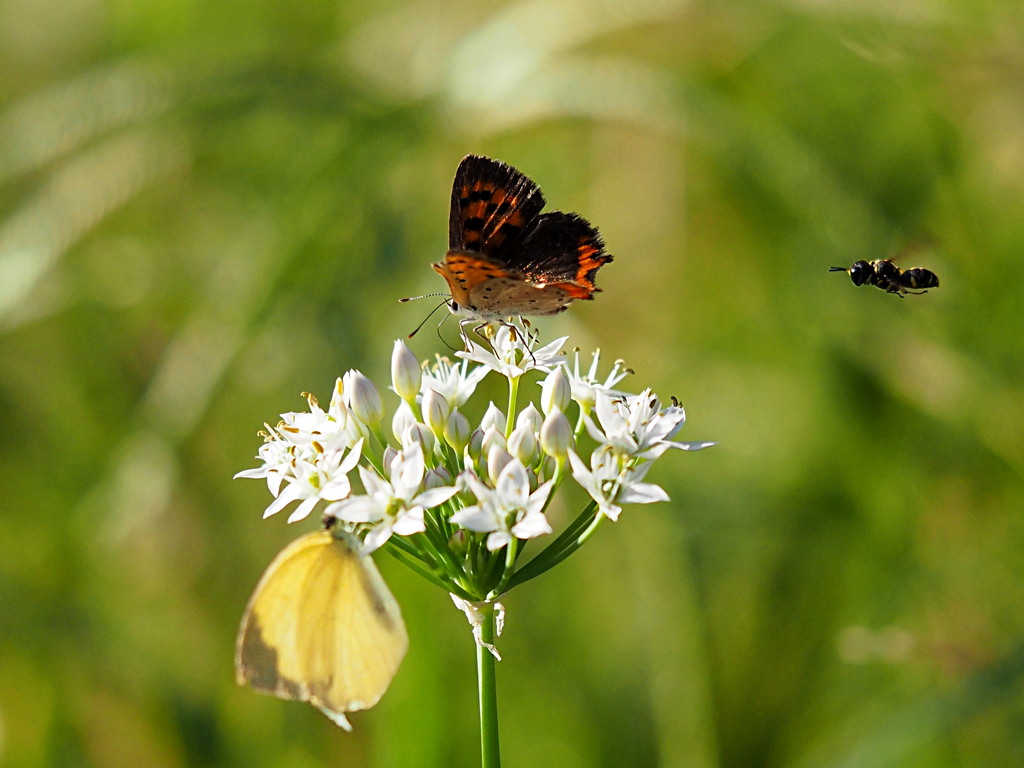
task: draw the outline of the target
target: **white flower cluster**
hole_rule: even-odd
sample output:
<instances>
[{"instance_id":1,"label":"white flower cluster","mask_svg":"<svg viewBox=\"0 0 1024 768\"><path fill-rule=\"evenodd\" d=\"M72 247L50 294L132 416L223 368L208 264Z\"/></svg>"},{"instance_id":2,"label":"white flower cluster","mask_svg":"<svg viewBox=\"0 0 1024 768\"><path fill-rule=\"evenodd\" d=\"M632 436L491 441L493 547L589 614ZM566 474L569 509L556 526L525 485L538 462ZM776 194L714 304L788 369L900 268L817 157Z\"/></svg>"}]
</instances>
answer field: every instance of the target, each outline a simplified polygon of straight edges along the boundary
<instances>
[{"instance_id":1,"label":"white flower cluster","mask_svg":"<svg viewBox=\"0 0 1024 768\"><path fill-rule=\"evenodd\" d=\"M643 480L655 460L671 449L694 450L712 444L673 442L686 417L681 406L664 407L650 390L632 396L614 389L629 372L619 361L602 381L598 379L599 352L584 372L577 352L571 361L561 351L565 337L537 349L518 329L500 327L487 348L472 342L456 364L444 359L421 365L403 341L396 341L392 357L392 389L399 399L387 435L382 397L369 378L354 370L339 379L327 410L308 394L309 412L283 414L277 427L268 427L259 455L261 467L239 473L236 477L265 478L274 499L264 513L265 518L297 503L287 522L304 519L323 501L324 511L361 537L365 551L374 551L394 536L412 538L408 551L447 549L443 556L418 556L422 563L452 562L475 542L492 553L553 531L545 513L555 488L569 475L592 497L591 519L617 519L624 505L668 500L664 489ZM509 414L491 403L475 428L463 411L480 381L492 370L509 379ZM538 401L517 409L519 385L530 370L542 373ZM349 479L358 467L358 485Z\"/></svg>"}]
</instances>

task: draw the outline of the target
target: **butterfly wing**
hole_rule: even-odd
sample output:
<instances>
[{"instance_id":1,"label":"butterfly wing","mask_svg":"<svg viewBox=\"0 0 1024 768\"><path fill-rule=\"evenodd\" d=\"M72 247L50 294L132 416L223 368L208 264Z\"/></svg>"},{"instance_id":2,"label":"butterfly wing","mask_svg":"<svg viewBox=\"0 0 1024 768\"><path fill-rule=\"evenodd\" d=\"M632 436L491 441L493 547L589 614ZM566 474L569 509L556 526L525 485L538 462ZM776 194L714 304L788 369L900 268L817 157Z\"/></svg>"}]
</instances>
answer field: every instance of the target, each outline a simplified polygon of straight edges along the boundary
<instances>
[{"instance_id":1,"label":"butterfly wing","mask_svg":"<svg viewBox=\"0 0 1024 768\"><path fill-rule=\"evenodd\" d=\"M513 270L502 270L488 265L484 260L469 253L450 253L445 263L461 271L462 282L459 286L466 294L465 304L473 308L482 317L501 317L510 315L545 316L560 313L574 300L589 300L597 290L594 280L597 270L613 258L603 251L603 243L596 229L578 215L552 211L538 217L531 229L518 245Z\"/></svg>"},{"instance_id":2,"label":"butterfly wing","mask_svg":"<svg viewBox=\"0 0 1024 768\"><path fill-rule=\"evenodd\" d=\"M284 549L267 568L247 606L239 632L236 650L236 674L239 682L285 699L308 701L321 709L339 725L348 725L343 713L372 707L386 690L408 648L408 640L399 609L370 558L360 556L350 542L325 530L303 536Z\"/></svg>"},{"instance_id":3,"label":"butterfly wing","mask_svg":"<svg viewBox=\"0 0 1024 768\"><path fill-rule=\"evenodd\" d=\"M523 173L503 162L482 156L468 155L460 163L454 180L450 215L449 250L483 253L493 262L506 263L508 253L514 251L516 244L544 207L544 198L538 186Z\"/></svg>"},{"instance_id":4,"label":"butterfly wing","mask_svg":"<svg viewBox=\"0 0 1024 768\"><path fill-rule=\"evenodd\" d=\"M604 252L604 243L595 227L578 215L556 211L539 216L534 226L525 238L521 246L522 256L521 262L515 265L535 283L569 283L587 291L586 299L595 291L594 278L599 268L612 260L612 256Z\"/></svg>"},{"instance_id":5,"label":"butterfly wing","mask_svg":"<svg viewBox=\"0 0 1024 768\"><path fill-rule=\"evenodd\" d=\"M545 201L537 185L517 169L494 159L470 155L459 166L453 187L449 248L444 260L432 267L448 281L454 308L486 321L516 315L554 315L564 310L575 299L591 299L595 291L594 278L598 269L613 258L603 251L603 243L596 229L578 215L557 212L540 215Z\"/></svg>"},{"instance_id":6,"label":"butterfly wing","mask_svg":"<svg viewBox=\"0 0 1024 768\"><path fill-rule=\"evenodd\" d=\"M310 683L310 702L330 714L367 709L375 705L387 689L408 648L408 639L399 608L370 557L358 555L346 542L336 540L324 557L334 561L325 568L315 587L305 593L303 612L316 620L306 637L305 674Z\"/></svg>"}]
</instances>

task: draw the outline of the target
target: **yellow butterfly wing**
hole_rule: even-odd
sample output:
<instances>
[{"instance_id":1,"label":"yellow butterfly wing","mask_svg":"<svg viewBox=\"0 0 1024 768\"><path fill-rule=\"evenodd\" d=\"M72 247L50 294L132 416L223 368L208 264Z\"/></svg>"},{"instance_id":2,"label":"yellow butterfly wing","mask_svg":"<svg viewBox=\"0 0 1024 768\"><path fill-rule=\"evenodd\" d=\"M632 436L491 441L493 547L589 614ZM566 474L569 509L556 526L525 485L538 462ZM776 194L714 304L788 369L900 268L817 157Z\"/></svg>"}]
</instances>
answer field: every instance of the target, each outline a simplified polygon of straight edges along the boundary
<instances>
[{"instance_id":1,"label":"yellow butterfly wing","mask_svg":"<svg viewBox=\"0 0 1024 768\"><path fill-rule=\"evenodd\" d=\"M236 673L238 682L285 699L309 701L342 727L349 727L343 713L372 707L385 692L408 648L408 638L398 605L384 583L371 558L358 555L356 543L343 535L339 538L326 530L301 536L282 551L264 573L246 609L238 635L236 651Z\"/></svg>"}]
</instances>

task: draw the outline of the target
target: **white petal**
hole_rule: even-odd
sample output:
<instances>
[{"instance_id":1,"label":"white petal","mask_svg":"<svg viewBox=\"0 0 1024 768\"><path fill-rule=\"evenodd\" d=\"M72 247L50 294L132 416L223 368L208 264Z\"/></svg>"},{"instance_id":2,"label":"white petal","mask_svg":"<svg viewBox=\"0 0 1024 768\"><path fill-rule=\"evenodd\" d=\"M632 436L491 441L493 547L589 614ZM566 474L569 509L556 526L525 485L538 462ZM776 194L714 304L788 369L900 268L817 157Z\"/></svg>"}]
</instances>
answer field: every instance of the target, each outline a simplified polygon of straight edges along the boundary
<instances>
[{"instance_id":1,"label":"white petal","mask_svg":"<svg viewBox=\"0 0 1024 768\"><path fill-rule=\"evenodd\" d=\"M619 505L608 503L599 503L599 512L614 522L618 520L622 509Z\"/></svg>"},{"instance_id":2,"label":"white petal","mask_svg":"<svg viewBox=\"0 0 1024 768\"><path fill-rule=\"evenodd\" d=\"M422 449L418 443L412 443L402 451L392 464L391 484L394 490L394 495L399 498L408 499L417 491L421 484L425 470L425 464Z\"/></svg>"},{"instance_id":3,"label":"white petal","mask_svg":"<svg viewBox=\"0 0 1024 768\"><path fill-rule=\"evenodd\" d=\"M529 493L529 481L525 468L519 460L509 457L509 461L500 472L496 484L496 489L501 498L518 503L525 502Z\"/></svg>"},{"instance_id":4,"label":"white petal","mask_svg":"<svg viewBox=\"0 0 1024 768\"><path fill-rule=\"evenodd\" d=\"M328 508L329 512L339 519L353 523L369 523L378 522L382 517L382 507L370 496L355 496L339 502Z\"/></svg>"},{"instance_id":5,"label":"white petal","mask_svg":"<svg viewBox=\"0 0 1024 768\"><path fill-rule=\"evenodd\" d=\"M554 480L550 480L538 487L530 496L527 505L527 509L528 513L540 513L546 503L549 496L554 486Z\"/></svg>"},{"instance_id":6,"label":"white petal","mask_svg":"<svg viewBox=\"0 0 1024 768\"><path fill-rule=\"evenodd\" d=\"M370 554L384 544L391 537L392 529L390 525L381 525L368 532L364 540L361 554L365 556Z\"/></svg>"},{"instance_id":7,"label":"white petal","mask_svg":"<svg viewBox=\"0 0 1024 768\"><path fill-rule=\"evenodd\" d=\"M421 533L425 530L424 515L424 511L422 507L415 507L406 511L397 517L392 527L395 534L405 536Z\"/></svg>"},{"instance_id":8,"label":"white petal","mask_svg":"<svg viewBox=\"0 0 1024 768\"><path fill-rule=\"evenodd\" d=\"M411 503L423 506L425 508L432 508L446 501L456 493L457 489L453 487L436 487L425 491L414 498Z\"/></svg>"},{"instance_id":9,"label":"white petal","mask_svg":"<svg viewBox=\"0 0 1024 768\"><path fill-rule=\"evenodd\" d=\"M347 474L357 465L360 460L364 441L361 437L352 447L345 458L338 467L338 471Z\"/></svg>"},{"instance_id":10,"label":"white petal","mask_svg":"<svg viewBox=\"0 0 1024 768\"><path fill-rule=\"evenodd\" d=\"M449 522L476 532L490 532L498 529L498 522L493 514L489 513L481 505L473 505L460 510L449 518Z\"/></svg>"},{"instance_id":11,"label":"white petal","mask_svg":"<svg viewBox=\"0 0 1024 768\"><path fill-rule=\"evenodd\" d=\"M392 489L390 484L381 478L373 469L360 465L359 468L360 475L364 488L368 495L391 498L392 493Z\"/></svg>"},{"instance_id":12,"label":"white petal","mask_svg":"<svg viewBox=\"0 0 1024 768\"><path fill-rule=\"evenodd\" d=\"M306 518L312 511L319 501L318 496L312 496L303 500L297 508L292 512L286 521L290 524Z\"/></svg>"},{"instance_id":13,"label":"white petal","mask_svg":"<svg viewBox=\"0 0 1024 768\"><path fill-rule=\"evenodd\" d=\"M643 504L669 500L669 496L660 486L650 483L632 483L625 486L618 496L617 501L623 504Z\"/></svg>"},{"instance_id":14,"label":"white petal","mask_svg":"<svg viewBox=\"0 0 1024 768\"><path fill-rule=\"evenodd\" d=\"M667 440L666 444L673 448L686 451L694 451L717 445L717 442L668 442Z\"/></svg>"},{"instance_id":15,"label":"white petal","mask_svg":"<svg viewBox=\"0 0 1024 768\"><path fill-rule=\"evenodd\" d=\"M539 536L551 533L552 528L543 513L538 512L528 514L519 522L511 528L511 532L516 538L523 539L530 539Z\"/></svg>"},{"instance_id":16,"label":"white petal","mask_svg":"<svg viewBox=\"0 0 1024 768\"><path fill-rule=\"evenodd\" d=\"M302 497L302 488L296 483L290 483L278 497L267 508L264 513L263 518L265 519L275 514L286 506Z\"/></svg>"},{"instance_id":17,"label":"white petal","mask_svg":"<svg viewBox=\"0 0 1024 768\"><path fill-rule=\"evenodd\" d=\"M250 469L239 472L234 475L232 479L238 479L242 478L251 479L258 479L266 477L270 469L271 468L265 465L258 468Z\"/></svg>"},{"instance_id":18,"label":"white petal","mask_svg":"<svg viewBox=\"0 0 1024 768\"><path fill-rule=\"evenodd\" d=\"M328 501L337 501L346 498L351 492L351 484L346 476L341 476L327 483L320 491L319 497Z\"/></svg>"},{"instance_id":19,"label":"white petal","mask_svg":"<svg viewBox=\"0 0 1024 768\"><path fill-rule=\"evenodd\" d=\"M486 542L487 549L490 551L496 551L509 544L512 538L508 532L498 530L489 535Z\"/></svg>"},{"instance_id":20,"label":"white petal","mask_svg":"<svg viewBox=\"0 0 1024 768\"><path fill-rule=\"evenodd\" d=\"M578 473L589 475L590 473L588 468L581 459L574 451L571 450L567 452L569 460L574 476Z\"/></svg>"},{"instance_id":21,"label":"white petal","mask_svg":"<svg viewBox=\"0 0 1024 768\"><path fill-rule=\"evenodd\" d=\"M272 495L276 497L279 495L281 483L286 479L286 475L280 471L272 470L267 474L267 481L268 487Z\"/></svg>"}]
</instances>

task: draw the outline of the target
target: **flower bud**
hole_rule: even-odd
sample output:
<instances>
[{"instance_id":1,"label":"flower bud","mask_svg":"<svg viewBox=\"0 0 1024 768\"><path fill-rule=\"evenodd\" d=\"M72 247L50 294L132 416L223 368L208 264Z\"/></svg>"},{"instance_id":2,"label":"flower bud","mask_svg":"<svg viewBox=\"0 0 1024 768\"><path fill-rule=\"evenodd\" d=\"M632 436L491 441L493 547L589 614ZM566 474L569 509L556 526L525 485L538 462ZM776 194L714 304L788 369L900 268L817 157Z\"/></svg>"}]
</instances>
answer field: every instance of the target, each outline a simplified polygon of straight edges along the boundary
<instances>
[{"instance_id":1,"label":"flower bud","mask_svg":"<svg viewBox=\"0 0 1024 768\"><path fill-rule=\"evenodd\" d=\"M449 416L450 409L446 399L432 388L427 388L422 395L421 410L424 420L435 436L443 436Z\"/></svg>"},{"instance_id":2,"label":"flower bud","mask_svg":"<svg viewBox=\"0 0 1024 768\"><path fill-rule=\"evenodd\" d=\"M455 410L450 415L444 429L444 440L454 449L457 454L461 455L469 442L471 438L471 426L467 418L459 411Z\"/></svg>"},{"instance_id":3,"label":"flower bud","mask_svg":"<svg viewBox=\"0 0 1024 768\"><path fill-rule=\"evenodd\" d=\"M568 420L560 410L554 410L546 418L540 432L540 440L541 446L545 453L559 459L564 459L572 442L572 430Z\"/></svg>"},{"instance_id":4,"label":"flower bud","mask_svg":"<svg viewBox=\"0 0 1024 768\"><path fill-rule=\"evenodd\" d=\"M452 535L449 539L449 548L455 556L463 555L469 550L469 536L465 529L459 528Z\"/></svg>"},{"instance_id":5,"label":"flower bud","mask_svg":"<svg viewBox=\"0 0 1024 768\"><path fill-rule=\"evenodd\" d=\"M451 485L451 475L444 466L427 469L423 483L425 489L429 489Z\"/></svg>"},{"instance_id":6,"label":"flower bud","mask_svg":"<svg viewBox=\"0 0 1024 768\"><path fill-rule=\"evenodd\" d=\"M409 404L403 401L396 410L392 420L392 433L397 441L402 442L407 429L418 422L413 411Z\"/></svg>"},{"instance_id":7,"label":"flower bud","mask_svg":"<svg viewBox=\"0 0 1024 768\"><path fill-rule=\"evenodd\" d=\"M422 375L422 370L417 359L401 339L395 341L391 362L392 384L395 392L406 402L411 403L419 391Z\"/></svg>"},{"instance_id":8,"label":"flower bud","mask_svg":"<svg viewBox=\"0 0 1024 768\"><path fill-rule=\"evenodd\" d=\"M538 443L536 434L531 428L517 427L509 437L506 449L526 467L531 467L537 458L538 448Z\"/></svg>"},{"instance_id":9,"label":"flower bud","mask_svg":"<svg viewBox=\"0 0 1024 768\"><path fill-rule=\"evenodd\" d=\"M506 419L504 414L491 402L481 421L481 429L486 433L490 427L497 430L503 434L506 426Z\"/></svg>"},{"instance_id":10,"label":"flower bud","mask_svg":"<svg viewBox=\"0 0 1024 768\"><path fill-rule=\"evenodd\" d=\"M387 476L391 477L391 467L394 460L398 456L398 451L393 446L389 445L385 448L382 459L382 465Z\"/></svg>"},{"instance_id":11,"label":"flower bud","mask_svg":"<svg viewBox=\"0 0 1024 768\"><path fill-rule=\"evenodd\" d=\"M343 429L347 426L349 419L349 412L343 397L344 389L343 380L339 377L336 381L334 392L328 410L328 415L336 421L339 430Z\"/></svg>"},{"instance_id":12,"label":"flower bud","mask_svg":"<svg viewBox=\"0 0 1024 768\"><path fill-rule=\"evenodd\" d=\"M359 371L351 370L344 375L343 385L348 397L349 405L356 418L371 429L375 429L381 422L383 415L383 405L379 394L372 381Z\"/></svg>"},{"instance_id":13,"label":"flower bud","mask_svg":"<svg viewBox=\"0 0 1024 768\"><path fill-rule=\"evenodd\" d=\"M571 401L572 392L570 383L563 366L559 365L552 370L542 382L541 407L545 415L549 415L555 409L562 411L566 409Z\"/></svg>"},{"instance_id":14,"label":"flower bud","mask_svg":"<svg viewBox=\"0 0 1024 768\"><path fill-rule=\"evenodd\" d=\"M507 448L505 439L502 431L489 426L484 433L482 445L482 456L489 456L491 450L497 446L504 450Z\"/></svg>"},{"instance_id":15,"label":"flower bud","mask_svg":"<svg viewBox=\"0 0 1024 768\"><path fill-rule=\"evenodd\" d=\"M471 462L477 462L483 454L483 439L484 435L482 430L476 429L471 434L469 442L464 450L468 455Z\"/></svg>"},{"instance_id":16,"label":"flower bud","mask_svg":"<svg viewBox=\"0 0 1024 768\"><path fill-rule=\"evenodd\" d=\"M428 426L417 422L409 426L403 436L402 443L405 448L417 443L421 446L424 457L432 457L434 448L436 442L433 434Z\"/></svg>"},{"instance_id":17,"label":"flower bud","mask_svg":"<svg viewBox=\"0 0 1024 768\"><path fill-rule=\"evenodd\" d=\"M497 485L501 471L514 459L502 446L494 445L487 454L487 471L492 484Z\"/></svg>"},{"instance_id":18,"label":"flower bud","mask_svg":"<svg viewBox=\"0 0 1024 768\"><path fill-rule=\"evenodd\" d=\"M532 402L518 414L516 425L517 428L527 429L535 433L539 432L543 422L543 417Z\"/></svg>"},{"instance_id":19,"label":"flower bud","mask_svg":"<svg viewBox=\"0 0 1024 768\"><path fill-rule=\"evenodd\" d=\"M542 477L546 479L553 478L558 470L558 461L554 458L546 455L541 463L538 473L538 477Z\"/></svg>"}]
</instances>

